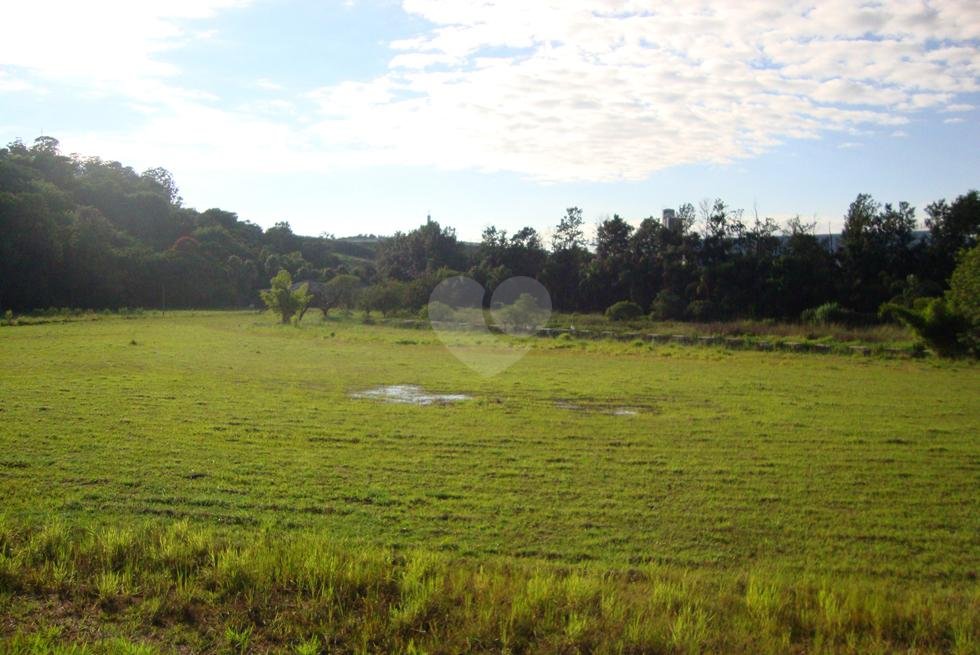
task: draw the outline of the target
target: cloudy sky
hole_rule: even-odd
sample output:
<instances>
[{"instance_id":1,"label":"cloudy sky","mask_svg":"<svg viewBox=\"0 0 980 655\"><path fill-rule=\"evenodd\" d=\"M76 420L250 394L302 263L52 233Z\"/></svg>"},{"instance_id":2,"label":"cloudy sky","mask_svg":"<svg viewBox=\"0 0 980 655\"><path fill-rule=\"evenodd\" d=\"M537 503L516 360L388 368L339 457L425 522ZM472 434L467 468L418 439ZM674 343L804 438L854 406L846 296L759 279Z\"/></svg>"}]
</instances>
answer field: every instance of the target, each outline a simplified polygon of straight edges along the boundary
<instances>
[{"instance_id":1,"label":"cloudy sky","mask_svg":"<svg viewBox=\"0 0 980 655\"><path fill-rule=\"evenodd\" d=\"M581 206L590 222L615 212L635 221L666 208L719 195L735 206L783 220L797 214L837 230L848 203L861 191L887 201L907 200L918 206L980 186L980 4L974 0L887 2L638 2L611 0L308 0L210 0L50 2L37 0L0 4L0 139L31 141L41 133L61 139L63 151L116 159L138 170L161 165L172 171L188 206L225 208L264 226L287 219L300 234L388 233L417 225L429 213L471 240L489 223L512 230L528 224L544 230L571 205Z\"/></svg>"}]
</instances>

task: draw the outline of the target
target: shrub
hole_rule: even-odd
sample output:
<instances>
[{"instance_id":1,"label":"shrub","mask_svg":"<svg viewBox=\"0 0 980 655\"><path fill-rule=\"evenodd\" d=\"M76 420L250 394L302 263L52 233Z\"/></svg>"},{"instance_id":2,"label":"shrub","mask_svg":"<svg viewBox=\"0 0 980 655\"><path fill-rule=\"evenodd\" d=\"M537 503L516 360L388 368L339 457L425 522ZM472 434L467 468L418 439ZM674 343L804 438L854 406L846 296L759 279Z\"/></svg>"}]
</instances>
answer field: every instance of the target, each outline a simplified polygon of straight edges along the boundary
<instances>
[{"instance_id":1,"label":"shrub","mask_svg":"<svg viewBox=\"0 0 980 655\"><path fill-rule=\"evenodd\" d=\"M505 325L515 329L527 328L534 329L546 321L548 317L548 311L539 307L536 299L532 294L522 293L512 304L495 311L494 315Z\"/></svg>"},{"instance_id":2,"label":"shrub","mask_svg":"<svg viewBox=\"0 0 980 655\"><path fill-rule=\"evenodd\" d=\"M980 356L980 244L972 249L961 253L958 264L950 279L950 288L943 298L916 298L911 309L891 302L880 308L880 316L894 318L914 330L920 338L941 356L952 357L965 355Z\"/></svg>"},{"instance_id":3,"label":"shrub","mask_svg":"<svg viewBox=\"0 0 980 655\"><path fill-rule=\"evenodd\" d=\"M662 290L657 295L653 301L650 309L651 317L655 320L675 320L683 317L685 305L682 299L676 294L667 290Z\"/></svg>"},{"instance_id":4,"label":"shrub","mask_svg":"<svg viewBox=\"0 0 980 655\"><path fill-rule=\"evenodd\" d=\"M643 309L638 305L630 301L620 301L610 306L605 313L608 318L612 321L625 321L634 320L643 315Z\"/></svg>"},{"instance_id":5,"label":"shrub","mask_svg":"<svg viewBox=\"0 0 980 655\"><path fill-rule=\"evenodd\" d=\"M916 332L919 337L941 356L948 357L960 356L969 352L970 348L962 342L961 335L967 332L970 326L968 320L943 298L916 299L915 306L911 309L892 303L888 303L882 306L880 312L882 317L893 317Z\"/></svg>"},{"instance_id":6,"label":"shrub","mask_svg":"<svg viewBox=\"0 0 980 655\"><path fill-rule=\"evenodd\" d=\"M696 300L687 305L686 312L687 317L695 321L708 321L716 318L717 313L715 304L707 300Z\"/></svg>"},{"instance_id":7,"label":"shrub","mask_svg":"<svg viewBox=\"0 0 980 655\"><path fill-rule=\"evenodd\" d=\"M312 299L305 284L295 291L291 290L292 280L288 271L282 269L271 280L272 289L260 291L262 299L270 310L279 315L283 324L289 324L294 315L301 314Z\"/></svg>"},{"instance_id":8,"label":"shrub","mask_svg":"<svg viewBox=\"0 0 980 655\"><path fill-rule=\"evenodd\" d=\"M829 325L833 324L849 326L854 326L866 322L861 315L849 309L843 307L836 302L829 302L815 308L811 308L803 311L801 315L801 321L808 324L817 325Z\"/></svg>"},{"instance_id":9,"label":"shrub","mask_svg":"<svg viewBox=\"0 0 980 655\"><path fill-rule=\"evenodd\" d=\"M443 322L453 321L455 317L455 313L452 307L439 301L432 301L427 305L425 318L434 321L445 321Z\"/></svg>"}]
</instances>

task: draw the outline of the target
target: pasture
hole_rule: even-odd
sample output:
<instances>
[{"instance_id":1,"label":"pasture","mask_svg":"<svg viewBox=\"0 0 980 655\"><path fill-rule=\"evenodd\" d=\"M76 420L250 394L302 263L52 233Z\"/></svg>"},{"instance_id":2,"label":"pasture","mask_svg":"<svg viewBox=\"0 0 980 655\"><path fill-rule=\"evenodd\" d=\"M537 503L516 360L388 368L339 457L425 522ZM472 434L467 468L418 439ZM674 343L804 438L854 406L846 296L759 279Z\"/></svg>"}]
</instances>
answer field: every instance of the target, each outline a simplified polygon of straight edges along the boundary
<instances>
[{"instance_id":1,"label":"pasture","mask_svg":"<svg viewBox=\"0 0 980 655\"><path fill-rule=\"evenodd\" d=\"M502 374L486 378L468 369L432 332L309 318L298 328L278 325L267 315L213 311L0 328L0 616L0 637L12 653L72 642L101 653L127 649L254 650L299 648L305 652L704 652L972 652L978 645L980 530L980 378L975 364L853 356L747 352L635 342L507 338L503 347L528 352ZM430 394L466 394L464 402L397 405L355 395L385 385L418 385ZM321 553L332 595L309 589L282 571L313 566L305 553ZM497 348L486 335L454 334L454 348L476 352ZM227 560L236 556L249 575L234 579ZM359 570L376 582L350 583Z\"/></svg>"}]
</instances>

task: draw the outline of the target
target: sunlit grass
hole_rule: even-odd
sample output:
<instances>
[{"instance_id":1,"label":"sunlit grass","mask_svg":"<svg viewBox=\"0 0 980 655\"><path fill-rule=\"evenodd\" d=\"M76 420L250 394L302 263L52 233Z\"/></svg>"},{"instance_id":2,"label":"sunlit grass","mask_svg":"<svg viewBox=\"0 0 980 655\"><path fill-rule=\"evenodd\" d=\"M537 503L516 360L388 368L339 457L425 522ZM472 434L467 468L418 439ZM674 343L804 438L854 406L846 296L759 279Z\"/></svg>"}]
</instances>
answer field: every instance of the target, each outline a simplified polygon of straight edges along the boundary
<instances>
[{"instance_id":1,"label":"sunlit grass","mask_svg":"<svg viewBox=\"0 0 980 655\"><path fill-rule=\"evenodd\" d=\"M741 351L650 343L561 339L508 339L528 353L502 375L485 379L456 360L432 331L361 325L355 320L308 321L297 330L255 313L184 313L0 328L0 494L6 525L0 535L0 628L23 653L32 639L114 652L116 636L164 650L186 642L198 650L281 649L364 651L660 652L723 651L973 652L977 646L978 444L980 377L972 363ZM351 398L350 393L387 384L416 384L433 393L466 393L471 401L422 407ZM486 349L492 337L461 332L450 337L459 348ZM108 616L114 629L85 632Z\"/></svg>"}]
</instances>

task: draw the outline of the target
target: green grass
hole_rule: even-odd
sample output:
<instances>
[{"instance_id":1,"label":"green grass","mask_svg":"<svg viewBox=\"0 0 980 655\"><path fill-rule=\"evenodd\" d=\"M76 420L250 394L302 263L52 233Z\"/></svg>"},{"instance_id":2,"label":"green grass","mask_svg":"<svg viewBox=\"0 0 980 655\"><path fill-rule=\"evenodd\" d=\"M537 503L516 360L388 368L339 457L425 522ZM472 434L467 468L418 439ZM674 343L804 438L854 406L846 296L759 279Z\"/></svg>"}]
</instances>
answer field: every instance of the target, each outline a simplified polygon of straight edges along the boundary
<instances>
[{"instance_id":1,"label":"green grass","mask_svg":"<svg viewBox=\"0 0 980 655\"><path fill-rule=\"evenodd\" d=\"M0 494L10 536L0 543L0 604L8 648L22 653L31 639L113 651L120 636L167 649L184 641L205 649L278 648L317 637L317 649L364 650L465 650L659 652L732 651L971 652L977 642L980 511L980 377L975 364L737 351L634 343L553 339L507 340L530 351L499 377L484 378L467 369L432 333L338 321L283 328L254 313L184 314L0 328ZM375 557L379 580L399 579L414 557L432 558L437 584L416 571L412 589L367 590L327 616L296 588L271 574L226 593L215 580L231 574L213 554L252 544L274 559L299 548L328 549L340 558ZM383 384L419 384L430 392L471 394L464 404L418 407L352 399L349 393ZM173 529L175 519L213 557L179 572L146 545ZM109 568L91 561L102 534L135 526L139 539ZM146 603L170 606L172 596L201 609L196 615L172 613L152 631L137 630ZM581 576L606 601L578 606L553 596L569 575ZM266 609L296 603L295 614L246 621L248 589ZM38 534L62 530L69 553L33 556ZM460 332L456 345L477 352L491 347L489 338ZM115 632L81 631L79 624L115 616ZM552 581L530 610L520 605L542 576ZM489 578L490 597L481 596L480 575ZM75 608L78 620L65 620L64 604ZM615 408L631 408L636 415L612 415Z\"/></svg>"}]
</instances>

